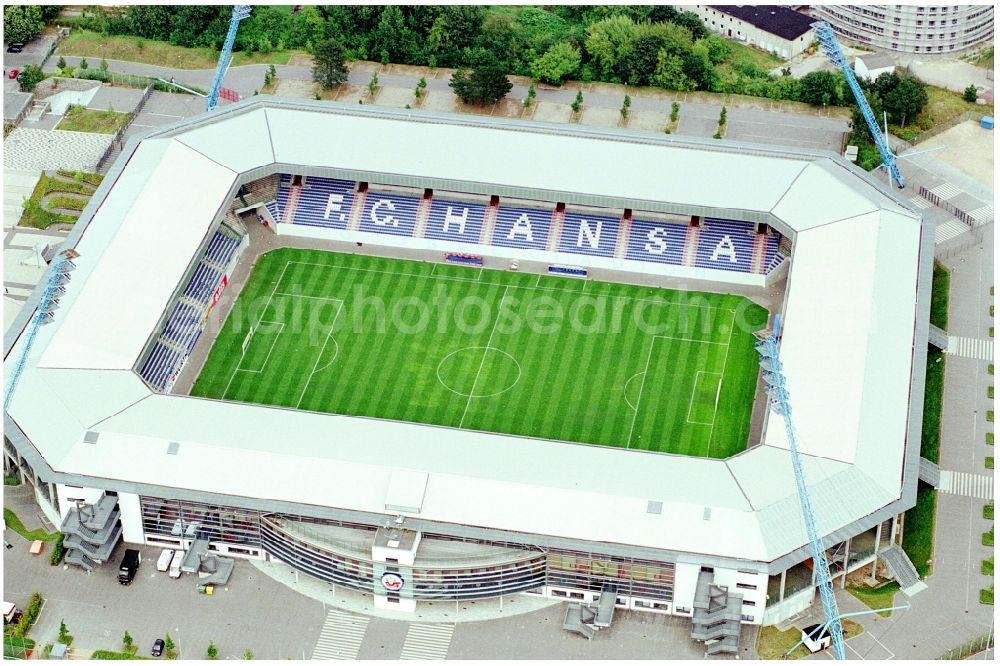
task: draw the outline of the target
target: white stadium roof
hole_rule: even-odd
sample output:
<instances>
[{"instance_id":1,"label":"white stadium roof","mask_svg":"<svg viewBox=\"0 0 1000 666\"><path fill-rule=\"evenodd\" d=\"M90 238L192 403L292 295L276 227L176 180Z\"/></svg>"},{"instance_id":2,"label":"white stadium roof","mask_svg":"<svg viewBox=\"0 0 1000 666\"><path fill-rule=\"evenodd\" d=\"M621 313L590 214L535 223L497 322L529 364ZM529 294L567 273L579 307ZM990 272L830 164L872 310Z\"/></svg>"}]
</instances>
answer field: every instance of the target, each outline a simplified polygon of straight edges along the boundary
<instances>
[{"instance_id":1,"label":"white stadium roof","mask_svg":"<svg viewBox=\"0 0 1000 666\"><path fill-rule=\"evenodd\" d=\"M76 245L80 257L54 322L41 329L9 411L11 418L56 473L384 514L394 471L404 469L428 474L419 519L769 562L806 544L783 425L772 415L764 444L725 461L535 440L513 436L156 394L131 371L195 255L227 208L238 184L272 173L324 167L384 175L383 182L457 182L558 196L559 200L648 202L662 210L704 210L771 217L794 237L781 351L821 533L829 534L901 498L915 334L921 218L834 156L786 152L717 142L703 143L637 134L316 104L254 99L153 134L128 152L89 210L92 215ZM662 514L646 513L649 500L664 502ZM96 444L83 442L87 431L99 433ZM169 442L180 442L177 455L166 455Z\"/></svg>"}]
</instances>

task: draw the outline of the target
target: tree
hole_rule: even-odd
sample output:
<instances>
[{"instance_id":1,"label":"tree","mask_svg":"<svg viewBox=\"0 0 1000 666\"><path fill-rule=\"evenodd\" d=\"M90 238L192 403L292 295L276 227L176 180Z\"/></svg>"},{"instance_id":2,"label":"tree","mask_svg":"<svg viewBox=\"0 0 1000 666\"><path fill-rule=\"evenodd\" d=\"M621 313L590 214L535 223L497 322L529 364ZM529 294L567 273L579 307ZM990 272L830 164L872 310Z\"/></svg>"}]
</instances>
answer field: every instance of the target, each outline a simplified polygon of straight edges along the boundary
<instances>
[{"instance_id":1,"label":"tree","mask_svg":"<svg viewBox=\"0 0 1000 666\"><path fill-rule=\"evenodd\" d=\"M374 97L378 88L378 81L379 81L377 72L373 72L367 87L371 98L375 98Z\"/></svg>"},{"instance_id":2,"label":"tree","mask_svg":"<svg viewBox=\"0 0 1000 666\"><path fill-rule=\"evenodd\" d=\"M624 63L624 67L629 85L648 85L656 69L659 52L664 46L664 39L654 35L644 35L636 38L632 50Z\"/></svg>"},{"instance_id":3,"label":"tree","mask_svg":"<svg viewBox=\"0 0 1000 666\"><path fill-rule=\"evenodd\" d=\"M81 71L84 71L90 68L87 60L85 57L81 59L79 66Z\"/></svg>"},{"instance_id":4,"label":"tree","mask_svg":"<svg viewBox=\"0 0 1000 666\"><path fill-rule=\"evenodd\" d=\"M536 97L536 90L533 82L529 87L526 98L523 102L524 109L530 108L534 101Z\"/></svg>"},{"instance_id":5,"label":"tree","mask_svg":"<svg viewBox=\"0 0 1000 666\"><path fill-rule=\"evenodd\" d=\"M805 75L800 80L801 89L800 100L814 106L828 106L838 101L839 76L830 71L816 71Z\"/></svg>"},{"instance_id":6,"label":"tree","mask_svg":"<svg viewBox=\"0 0 1000 666\"><path fill-rule=\"evenodd\" d=\"M572 44L564 41L553 45L545 54L534 60L531 64L531 73L533 78L552 84L559 85L567 78L575 74L581 63L581 53L579 48Z\"/></svg>"},{"instance_id":7,"label":"tree","mask_svg":"<svg viewBox=\"0 0 1000 666\"><path fill-rule=\"evenodd\" d=\"M244 652L243 657L244 660L254 660L254 654L250 649L246 649Z\"/></svg>"},{"instance_id":8,"label":"tree","mask_svg":"<svg viewBox=\"0 0 1000 666\"><path fill-rule=\"evenodd\" d=\"M630 17L623 15L612 15L593 24L588 28L585 45L588 53L598 66L603 77L608 78L619 77L624 67L627 56L631 53L636 35L636 25Z\"/></svg>"},{"instance_id":9,"label":"tree","mask_svg":"<svg viewBox=\"0 0 1000 666\"><path fill-rule=\"evenodd\" d=\"M176 646L168 632L165 637L165 641L164 648L165 646L166 655L168 659L175 659L177 655L175 651Z\"/></svg>"},{"instance_id":10,"label":"tree","mask_svg":"<svg viewBox=\"0 0 1000 666\"><path fill-rule=\"evenodd\" d=\"M675 101L676 102L672 102L671 108L670 119L671 123L676 123L678 119L680 107L679 103Z\"/></svg>"},{"instance_id":11,"label":"tree","mask_svg":"<svg viewBox=\"0 0 1000 666\"><path fill-rule=\"evenodd\" d=\"M700 40L706 47L710 61L714 64L719 64L723 62L730 56L732 48L730 42L716 35L709 35Z\"/></svg>"},{"instance_id":12,"label":"tree","mask_svg":"<svg viewBox=\"0 0 1000 666\"><path fill-rule=\"evenodd\" d=\"M922 111L928 100L928 96L924 84L913 76L902 76L899 85L885 95L883 99L883 104L891 119L901 127L905 127L908 119L912 121Z\"/></svg>"},{"instance_id":13,"label":"tree","mask_svg":"<svg viewBox=\"0 0 1000 666\"><path fill-rule=\"evenodd\" d=\"M575 99L571 106L573 113L578 113L581 111L583 103L583 96L582 91L578 91Z\"/></svg>"},{"instance_id":14,"label":"tree","mask_svg":"<svg viewBox=\"0 0 1000 666\"><path fill-rule=\"evenodd\" d=\"M418 82L415 89L415 96L418 100L425 94L425 90L427 86L427 82L425 77L421 77Z\"/></svg>"},{"instance_id":15,"label":"tree","mask_svg":"<svg viewBox=\"0 0 1000 666\"><path fill-rule=\"evenodd\" d=\"M122 641L124 648L128 648L132 646L134 642L132 637L128 631L129 630L125 630Z\"/></svg>"},{"instance_id":16,"label":"tree","mask_svg":"<svg viewBox=\"0 0 1000 666\"><path fill-rule=\"evenodd\" d=\"M100 67L101 71L107 71L109 67L109 65L106 59L102 58L101 60Z\"/></svg>"},{"instance_id":17,"label":"tree","mask_svg":"<svg viewBox=\"0 0 1000 666\"><path fill-rule=\"evenodd\" d=\"M965 89L963 94L963 98L966 102L975 103L977 99L978 95L977 87L973 83Z\"/></svg>"},{"instance_id":18,"label":"tree","mask_svg":"<svg viewBox=\"0 0 1000 666\"><path fill-rule=\"evenodd\" d=\"M39 66L35 65L25 65L22 69L17 78L22 91L29 92L34 90L35 86L46 77Z\"/></svg>"},{"instance_id":19,"label":"tree","mask_svg":"<svg viewBox=\"0 0 1000 666\"><path fill-rule=\"evenodd\" d=\"M64 70L67 66L67 64L64 57L60 56L57 62L57 69L62 70Z\"/></svg>"},{"instance_id":20,"label":"tree","mask_svg":"<svg viewBox=\"0 0 1000 666\"><path fill-rule=\"evenodd\" d=\"M58 637L58 642L68 646L73 642L73 636L69 635L68 630L63 619L60 622Z\"/></svg>"},{"instance_id":21,"label":"tree","mask_svg":"<svg viewBox=\"0 0 1000 666\"><path fill-rule=\"evenodd\" d=\"M348 69L346 65L346 57L343 45L338 40L330 38L315 44L313 53L314 59L312 74L314 82L319 83L324 90L328 90L345 82L348 76Z\"/></svg>"},{"instance_id":22,"label":"tree","mask_svg":"<svg viewBox=\"0 0 1000 666\"><path fill-rule=\"evenodd\" d=\"M721 110L718 122L719 131L721 132L724 127L725 127L727 118L727 110L724 105Z\"/></svg>"},{"instance_id":23,"label":"tree","mask_svg":"<svg viewBox=\"0 0 1000 666\"><path fill-rule=\"evenodd\" d=\"M709 57L707 47L702 43L697 43L690 52L683 57L683 70L686 76L697 84L697 87L704 90L708 90L712 89L715 78L715 70Z\"/></svg>"},{"instance_id":24,"label":"tree","mask_svg":"<svg viewBox=\"0 0 1000 666\"><path fill-rule=\"evenodd\" d=\"M620 110L620 113L623 120L627 119L629 113L629 109L631 105L631 98L627 93L624 97L622 106Z\"/></svg>"},{"instance_id":25,"label":"tree","mask_svg":"<svg viewBox=\"0 0 1000 666\"><path fill-rule=\"evenodd\" d=\"M377 28L369 37L369 53L384 54L385 65L389 62L411 62L416 48L416 44L413 33L405 27L402 11L398 5L388 5L382 11Z\"/></svg>"},{"instance_id":26,"label":"tree","mask_svg":"<svg viewBox=\"0 0 1000 666\"><path fill-rule=\"evenodd\" d=\"M9 43L28 42L42 32L44 26L42 8L36 5L7 5L4 9L4 40Z\"/></svg>"},{"instance_id":27,"label":"tree","mask_svg":"<svg viewBox=\"0 0 1000 666\"><path fill-rule=\"evenodd\" d=\"M698 85L685 74L682 56L670 53L665 49L660 50L655 71L650 81L653 85L673 90L682 91L694 90Z\"/></svg>"},{"instance_id":28,"label":"tree","mask_svg":"<svg viewBox=\"0 0 1000 666\"><path fill-rule=\"evenodd\" d=\"M449 85L463 102L473 104L486 105L495 103L507 95L513 86L502 69L494 66L485 66L471 71L465 70L458 70L451 78Z\"/></svg>"},{"instance_id":29,"label":"tree","mask_svg":"<svg viewBox=\"0 0 1000 666\"><path fill-rule=\"evenodd\" d=\"M217 659L218 650L216 646L213 641L210 641L206 651L206 655L209 660L213 660Z\"/></svg>"}]
</instances>

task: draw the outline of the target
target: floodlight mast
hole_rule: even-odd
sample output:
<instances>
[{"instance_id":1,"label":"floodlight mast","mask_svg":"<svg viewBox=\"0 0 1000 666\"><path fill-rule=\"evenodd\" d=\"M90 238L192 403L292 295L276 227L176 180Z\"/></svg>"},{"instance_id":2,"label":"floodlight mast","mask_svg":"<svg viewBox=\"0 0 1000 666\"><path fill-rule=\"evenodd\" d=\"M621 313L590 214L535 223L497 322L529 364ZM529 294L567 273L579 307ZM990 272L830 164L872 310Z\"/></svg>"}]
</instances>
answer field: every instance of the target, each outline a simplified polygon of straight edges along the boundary
<instances>
[{"instance_id":1,"label":"floodlight mast","mask_svg":"<svg viewBox=\"0 0 1000 666\"><path fill-rule=\"evenodd\" d=\"M234 43L240 21L248 17L252 9L250 5L234 5L229 28L220 56L212 86L207 101L206 111L212 111L216 106L223 79L230 62Z\"/></svg>"},{"instance_id":2,"label":"floodlight mast","mask_svg":"<svg viewBox=\"0 0 1000 666\"><path fill-rule=\"evenodd\" d=\"M7 386L4 397L4 412L8 410L17 385L25 367L28 356L35 341L38 332L42 325L51 321L53 317L53 312L58 305L58 295L64 290L62 286L68 278L68 274L75 266L71 260L71 256L77 256L72 250L57 255L52 263L48 280L42 294L34 315L28 326L26 339L12 371Z\"/></svg>"},{"instance_id":3,"label":"floodlight mast","mask_svg":"<svg viewBox=\"0 0 1000 666\"><path fill-rule=\"evenodd\" d=\"M784 419L801 511L805 522L826 622L830 632L833 651L837 660L845 659L842 624L834 593L829 564L819 536L797 444L797 438L791 417L791 407L779 356L779 345L775 335L770 335L755 346L760 355L772 408Z\"/></svg>"},{"instance_id":4,"label":"floodlight mast","mask_svg":"<svg viewBox=\"0 0 1000 666\"><path fill-rule=\"evenodd\" d=\"M895 181L900 189L905 187L905 181L896 162L896 158L887 142L887 134L884 135L864 94L836 39L831 25L823 20L811 25L823 51L829 61L841 70L856 100L883 161L882 167L886 168L891 181Z\"/></svg>"}]
</instances>

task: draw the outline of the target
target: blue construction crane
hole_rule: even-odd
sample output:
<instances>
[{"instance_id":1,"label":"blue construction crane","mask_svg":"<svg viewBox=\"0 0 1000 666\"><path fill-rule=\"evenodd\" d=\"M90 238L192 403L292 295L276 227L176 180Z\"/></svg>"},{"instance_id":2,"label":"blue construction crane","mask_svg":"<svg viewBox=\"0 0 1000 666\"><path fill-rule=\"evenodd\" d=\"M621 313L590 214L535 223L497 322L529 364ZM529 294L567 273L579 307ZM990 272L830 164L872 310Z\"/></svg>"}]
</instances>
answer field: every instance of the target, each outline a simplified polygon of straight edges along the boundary
<instances>
[{"instance_id":1,"label":"blue construction crane","mask_svg":"<svg viewBox=\"0 0 1000 666\"><path fill-rule=\"evenodd\" d=\"M763 378L768 387L767 391L773 410L784 418L801 511L805 522L826 622L823 627L829 629L833 651L837 659L845 659L843 631L833 587L829 564L817 530L815 518L798 449L796 433L792 423L790 403L780 360L778 341L773 334L754 345L761 357L760 364L764 371Z\"/></svg>"},{"instance_id":2,"label":"blue construction crane","mask_svg":"<svg viewBox=\"0 0 1000 666\"><path fill-rule=\"evenodd\" d=\"M9 378L4 398L4 412L8 410L18 382L27 362L28 356L41 326L52 321L54 317L54 312L59 303L59 296L65 292L65 284L69 279L69 274L75 267L71 259L78 255L71 250L56 256L52 263L48 280L44 289L33 318L29 324L26 339Z\"/></svg>"},{"instance_id":3,"label":"blue construction crane","mask_svg":"<svg viewBox=\"0 0 1000 666\"><path fill-rule=\"evenodd\" d=\"M900 189L905 187L905 181L896 162L896 156L893 154L868 102L836 39L831 25L823 20L811 25L824 53L830 62L841 70L858 104L872 137L875 142L883 161L881 168L886 168L891 181L895 181Z\"/></svg>"},{"instance_id":4,"label":"blue construction crane","mask_svg":"<svg viewBox=\"0 0 1000 666\"><path fill-rule=\"evenodd\" d=\"M234 5L229 28L220 56L214 80L207 99L206 111L212 111L216 106L223 78L228 68L232 54L232 50L240 21L248 17L252 8L248 5Z\"/></svg>"}]
</instances>

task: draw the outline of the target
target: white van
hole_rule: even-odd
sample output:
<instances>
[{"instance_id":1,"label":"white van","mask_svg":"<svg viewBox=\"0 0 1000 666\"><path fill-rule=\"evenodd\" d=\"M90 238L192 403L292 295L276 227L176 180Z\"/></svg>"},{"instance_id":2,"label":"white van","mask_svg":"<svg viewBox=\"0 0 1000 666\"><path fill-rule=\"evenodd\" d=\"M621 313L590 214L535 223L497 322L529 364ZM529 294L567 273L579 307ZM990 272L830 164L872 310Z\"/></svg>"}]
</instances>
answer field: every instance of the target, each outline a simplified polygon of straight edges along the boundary
<instances>
[{"instance_id":1,"label":"white van","mask_svg":"<svg viewBox=\"0 0 1000 666\"><path fill-rule=\"evenodd\" d=\"M169 568L169 576L172 578L179 578L181 575L181 565L186 551L178 550L174 552Z\"/></svg>"},{"instance_id":2,"label":"white van","mask_svg":"<svg viewBox=\"0 0 1000 666\"><path fill-rule=\"evenodd\" d=\"M156 567L157 571L164 572L168 571L170 565L173 557L174 551L171 549L164 549L159 556Z\"/></svg>"}]
</instances>

